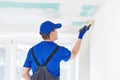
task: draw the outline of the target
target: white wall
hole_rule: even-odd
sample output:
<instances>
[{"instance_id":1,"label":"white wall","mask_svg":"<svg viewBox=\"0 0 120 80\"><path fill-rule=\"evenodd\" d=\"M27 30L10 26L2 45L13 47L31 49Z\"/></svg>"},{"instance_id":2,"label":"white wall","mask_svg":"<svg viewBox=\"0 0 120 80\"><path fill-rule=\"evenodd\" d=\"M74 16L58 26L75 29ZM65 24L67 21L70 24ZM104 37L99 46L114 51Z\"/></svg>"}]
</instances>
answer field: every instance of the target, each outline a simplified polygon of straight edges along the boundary
<instances>
[{"instance_id":1,"label":"white wall","mask_svg":"<svg viewBox=\"0 0 120 80\"><path fill-rule=\"evenodd\" d=\"M93 29L92 34L90 53L90 71L91 75L90 80L120 80L120 46L120 19L120 8L119 10L120 5L120 1L118 0L109 0L108 4L106 6L97 16L95 25Z\"/></svg>"}]
</instances>

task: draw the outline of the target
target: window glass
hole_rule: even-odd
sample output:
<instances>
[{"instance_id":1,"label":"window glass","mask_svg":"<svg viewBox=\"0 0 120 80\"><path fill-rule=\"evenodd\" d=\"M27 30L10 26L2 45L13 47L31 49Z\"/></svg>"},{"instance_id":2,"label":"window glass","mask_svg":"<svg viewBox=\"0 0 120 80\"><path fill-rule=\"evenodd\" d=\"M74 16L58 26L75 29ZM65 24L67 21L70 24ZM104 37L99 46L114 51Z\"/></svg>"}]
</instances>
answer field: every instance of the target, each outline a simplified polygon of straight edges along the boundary
<instances>
[{"instance_id":1,"label":"window glass","mask_svg":"<svg viewBox=\"0 0 120 80\"><path fill-rule=\"evenodd\" d=\"M4 45L0 45L0 80L6 80L4 79L5 77L5 46Z\"/></svg>"},{"instance_id":2,"label":"window glass","mask_svg":"<svg viewBox=\"0 0 120 80\"><path fill-rule=\"evenodd\" d=\"M31 44L19 43L17 45L17 55L16 60L17 58L16 62L17 60L16 64L17 62L16 71L17 75L16 76L17 78L15 79L19 80L23 80L21 76L22 69L25 59L27 55L27 53L29 49L32 45Z\"/></svg>"}]
</instances>

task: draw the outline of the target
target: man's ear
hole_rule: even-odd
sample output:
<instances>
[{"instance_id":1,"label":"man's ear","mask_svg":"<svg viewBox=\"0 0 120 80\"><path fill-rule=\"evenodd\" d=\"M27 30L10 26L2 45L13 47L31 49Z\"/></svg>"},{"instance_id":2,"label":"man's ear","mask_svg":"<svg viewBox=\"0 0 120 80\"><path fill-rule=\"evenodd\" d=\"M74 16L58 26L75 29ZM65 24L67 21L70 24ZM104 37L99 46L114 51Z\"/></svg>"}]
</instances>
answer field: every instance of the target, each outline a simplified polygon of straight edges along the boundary
<instances>
[{"instance_id":1,"label":"man's ear","mask_svg":"<svg viewBox=\"0 0 120 80\"><path fill-rule=\"evenodd\" d=\"M50 38L53 38L54 37L54 33L53 30L50 34Z\"/></svg>"}]
</instances>

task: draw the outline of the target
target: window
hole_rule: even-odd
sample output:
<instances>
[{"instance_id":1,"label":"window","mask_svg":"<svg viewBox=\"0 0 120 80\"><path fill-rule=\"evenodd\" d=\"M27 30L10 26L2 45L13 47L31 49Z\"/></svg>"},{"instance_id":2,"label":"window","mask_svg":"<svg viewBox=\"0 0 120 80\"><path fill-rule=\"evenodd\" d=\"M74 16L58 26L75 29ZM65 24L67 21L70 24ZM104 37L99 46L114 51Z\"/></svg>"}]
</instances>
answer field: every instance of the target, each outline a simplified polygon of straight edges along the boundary
<instances>
[{"instance_id":1,"label":"window","mask_svg":"<svg viewBox=\"0 0 120 80\"><path fill-rule=\"evenodd\" d=\"M17 63L16 70L17 76L16 74L17 79L16 77L17 80L22 80L21 74L23 65L26 57L27 55L27 53L29 49L32 45L31 44L19 43L17 45L17 53L16 62L17 60L16 64Z\"/></svg>"},{"instance_id":2,"label":"window","mask_svg":"<svg viewBox=\"0 0 120 80\"><path fill-rule=\"evenodd\" d=\"M4 45L0 45L0 80L6 80L4 79L5 77L5 46Z\"/></svg>"}]
</instances>

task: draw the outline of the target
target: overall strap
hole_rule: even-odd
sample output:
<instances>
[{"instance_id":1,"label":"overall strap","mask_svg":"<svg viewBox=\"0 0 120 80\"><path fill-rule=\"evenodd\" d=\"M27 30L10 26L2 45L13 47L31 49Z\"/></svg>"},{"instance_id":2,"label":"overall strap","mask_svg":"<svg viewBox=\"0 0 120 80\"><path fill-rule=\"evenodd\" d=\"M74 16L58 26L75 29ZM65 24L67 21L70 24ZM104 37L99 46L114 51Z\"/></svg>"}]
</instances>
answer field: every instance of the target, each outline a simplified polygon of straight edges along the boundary
<instances>
[{"instance_id":1,"label":"overall strap","mask_svg":"<svg viewBox=\"0 0 120 80\"><path fill-rule=\"evenodd\" d=\"M51 59L55 54L59 48L60 46L57 45L56 47L47 59L43 65L44 66L46 66Z\"/></svg>"},{"instance_id":2,"label":"overall strap","mask_svg":"<svg viewBox=\"0 0 120 80\"><path fill-rule=\"evenodd\" d=\"M50 60L55 54L59 48L60 46L57 45L56 47L52 52L45 62L42 66L46 66ZM32 47L32 55L34 59L36 64L38 65L36 66L41 66L41 65L36 58L34 53L34 49Z\"/></svg>"},{"instance_id":3,"label":"overall strap","mask_svg":"<svg viewBox=\"0 0 120 80\"><path fill-rule=\"evenodd\" d=\"M32 56L34 60L37 65L37 66L41 66L37 59L36 58L34 52L34 48L32 48Z\"/></svg>"}]
</instances>

